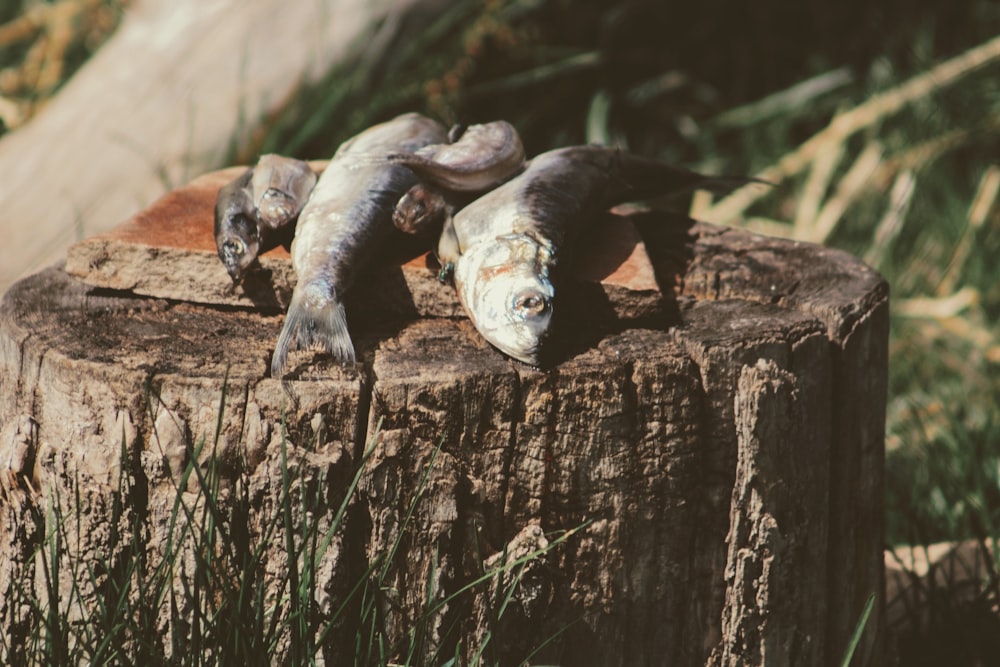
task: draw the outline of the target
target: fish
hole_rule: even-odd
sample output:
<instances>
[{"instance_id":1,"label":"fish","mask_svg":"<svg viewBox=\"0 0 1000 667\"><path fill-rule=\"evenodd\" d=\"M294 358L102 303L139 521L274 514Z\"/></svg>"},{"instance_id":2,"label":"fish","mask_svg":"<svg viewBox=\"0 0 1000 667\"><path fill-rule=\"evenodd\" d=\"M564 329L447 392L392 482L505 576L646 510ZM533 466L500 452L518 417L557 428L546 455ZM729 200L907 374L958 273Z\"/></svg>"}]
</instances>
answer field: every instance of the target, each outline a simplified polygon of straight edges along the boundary
<instances>
[{"instance_id":1,"label":"fish","mask_svg":"<svg viewBox=\"0 0 1000 667\"><path fill-rule=\"evenodd\" d=\"M381 244L393 230L392 211L401 196L418 182L416 174L405 166L386 160L372 160L371 156L412 153L427 145L444 143L448 135L443 125L419 114L409 113L366 129L341 145L316 183L305 206L299 214L291 254L297 280L271 362L271 376L283 377L291 350L318 347L346 365L356 362L355 349L347 326L343 297L350 289L360 269L370 260Z\"/></svg>"},{"instance_id":2,"label":"fish","mask_svg":"<svg viewBox=\"0 0 1000 667\"><path fill-rule=\"evenodd\" d=\"M519 135L511 124L503 120L466 127L456 126L449 132L448 143L428 146L410 154L399 154L387 156L388 161L408 166L421 178L397 203L393 215L393 222L399 230L413 234L441 228L446 218L453 214L454 210L472 199L471 194L483 192L502 183L523 169L525 161L525 150Z\"/></svg>"},{"instance_id":3,"label":"fish","mask_svg":"<svg viewBox=\"0 0 1000 667\"><path fill-rule=\"evenodd\" d=\"M453 199L437 188L421 183L417 183L406 192L395 205L392 215L393 225L402 232L413 235L428 232L442 227L446 219L452 215L456 207Z\"/></svg>"},{"instance_id":4,"label":"fish","mask_svg":"<svg viewBox=\"0 0 1000 667\"><path fill-rule=\"evenodd\" d=\"M246 170L233 181L221 188L217 197L214 216L214 232L218 254L235 285L240 284L257 261L260 252L277 237L277 233L292 228L299 213L305 204L318 177L305 161L271 154L260 156L256 165Z\"/></svg>"},{"instance_id":5,"label":"fish","mask_svg":"<svg viewBox=\"0 0 1000 667\"><path fill-rule=\"evenodd\" d=\"M450 143L429 145L411 153L403 152L387 155L385 159L390 162L407 166L417 173L422 182L450 191L463 192L487 190L502 182L525 165L525 151L518 132L510 123L502 120L472 125L459 132L450 133Z\"/></svg>"},{"instance_id":6,"label":"fish","mask_svg":"<svg viewBox=\"0 0 1000 667\"><path fill-rule=\"evenodd\" d=\"M253 168L248 168L236 179L220 188L216 201L214 212L214 235L216 242L218 255L234 284L239 284L257 257L260 245L260 237L250 184L253 174Z\"/></svg>"},{"instance_id":7,"label":"fish","mask_svg":"<svg viewBox=\"0 0 1000 667\"><path fill-rule=\"evenodd\" d=\"M476 329L488 342L508 356L535 367L543 367L553 360L548 344L555 319L558 289L565 280L565 267L571 258L576 241L598 214L617 204L698 188L727 191L754 179L707 176L607 146L573 146L548 151L533 158L520 174L467 205L445 224L436 251L442 263L442 273L449 269L459 298Z\"/></svg>"},{"instance_id":8,"label":"fish","mask_svg":"<svg viewBox=\"0 0 1000 667\"><path fill-rule=\"evenodd\" d=\"M254 205L258 220L266 229L277 230L294 223L309 197L317 181L317 175L305 161L274 154L265 154L260 157L255 167L251 181Z\"/></svg>"}]
</instances>

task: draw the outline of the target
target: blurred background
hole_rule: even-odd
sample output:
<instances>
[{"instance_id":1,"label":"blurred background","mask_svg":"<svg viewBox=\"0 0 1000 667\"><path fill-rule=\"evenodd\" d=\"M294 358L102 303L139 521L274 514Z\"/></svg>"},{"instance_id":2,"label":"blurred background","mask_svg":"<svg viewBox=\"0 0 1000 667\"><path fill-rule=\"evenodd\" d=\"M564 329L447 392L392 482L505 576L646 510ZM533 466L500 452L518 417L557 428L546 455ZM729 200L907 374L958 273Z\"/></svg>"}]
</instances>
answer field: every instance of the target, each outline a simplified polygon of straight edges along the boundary
<instances>
[{"instance_id":1,"label":"blurred background","mask_svg":"<svg viewBox=\"0 0 1000 667\"><path fill-rule=\"evenodd\" d=\"M759 0L755 3L568 0L441 0L403 3L361 29L338 60L258 115L244 118L240 135L224 139L210 166L252 162L263 151L312 159L329 157L341 141L364 127L402 111L420 110L449 123L507 119L520 130L529 154L572 143L601 142L710 172L758 174L779 185L719 202L694 197L692 216L843 249L863 258L884 273L892 288L890 386L887 423L887 563L921 573L942 549L934 543L958 543L966 552L941 561L930 577L902 575L910 590L888 601L901 664L997 664L1000 659L1000 591L995 544L1000 516L1000 201L1000 3L990 0L842 0ZM0 119L5 133L17 133L58 99L62 88L115 31L123 17L144 4L136 0L0 0ZM295 49L295 44L263 42L254 49Z\"/></svg>"}]
</instances>

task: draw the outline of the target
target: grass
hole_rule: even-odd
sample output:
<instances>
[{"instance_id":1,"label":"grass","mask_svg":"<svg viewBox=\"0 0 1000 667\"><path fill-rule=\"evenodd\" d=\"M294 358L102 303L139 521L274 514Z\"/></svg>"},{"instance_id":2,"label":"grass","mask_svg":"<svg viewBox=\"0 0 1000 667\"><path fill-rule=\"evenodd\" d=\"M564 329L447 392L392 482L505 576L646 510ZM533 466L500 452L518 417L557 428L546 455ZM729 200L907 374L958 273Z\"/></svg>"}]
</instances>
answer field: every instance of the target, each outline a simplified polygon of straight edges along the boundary
<instances>
[{"instance_id":1,"label":"grass","mask_svg":"<svg viewBox=\"0 0 1000 667\"><path fill-rule=\"evenodd\" d=\"M32 2L28 0L0 0L0 132L15 129L29 120L107 38L118 25L128 0L60 0L56 2Z\"/></svg>"},{"instance_id":2,"label":"grass","mask_svg":"<svg viewBox=\"0 0 1000 667\"><path fill-rule=\"evenodd\" d=\"M309 463L310 444L293 445L283 435L278 460L279 487L271 511L254 501L249 469L236 470L237 483L228 494L221 485L225 477L214 454L226 402L222 395L215 441L186 442L186 464L174 484L173 502L164 525L131 509L147 483L136 459L138 455L122 433L121 470L116 488L110 493L112 534L102 550L87 552L80 537L90 527L79 479L71 483L72 498L62 498L56 485L44 511L34 509L31 517L44 531L32 559L38 567L24 569L25 579L12 583L12 633L0 635L0 655L7 664L313 665L331 660L365 666L460 664L467 653L475 666L499 664L493 645L505 643L502 619L526 572L577 532L563 531L519 554L502 552L469 581L447 592L428 589L425 603L411 627L394 631L386 621L387 600L393 596L389 576L408 556L400 551L441 448L435 449L408 503L393 543L357 569L342 551L361 484L378 432L367 445L346 487L327 477L329 470ZM471 646L458 627L437 627L448 605L469 606L483 604L493 629ZM285 563L273 563L272 545L281 545ZM352 571L356 579L330 579L330 568L336 577ZM330 507L330 516L316 509Z\"/></svg>"},{"instance_id":3,"label":"grass","mask_svg":"<svg viewBox=\"0 0 1000 667\"><path fill-rule=\"evenodd\" d=\"M755 6L756 17L741 16L731 5L678 8L643 2L549 2L490 2L482 14L466 19L459 37L437 48L417 66L387 73L380 81L390 90L409 84L406 104L451 120L475 121L503 117L517 125L531 154L565 143L600 141L712 171L753 173L781 185L719 202L692 201L692 215L767 233L831 245L864 258L884 274L892 288L889 397L887 421L887 547L973 539L989 554L1000 518L1000 368L1000 265L994 260L1000 250L1000 86L1000 13L990 2L971 0L952 10L938 10L929 3L890 7L806 5L806 11L845 27L841 35L826 35L822 23L801 22L792 33L774 30L786 24L782 12L801 11L802 5ZM941 640L942 628L989 627L997 606L995 556L993 567L971 575L978 589L971 603L949 595L947 585L924 596L935 607L934 623L911 620L918 633L902 634L898 649L913 665L939 654L908 649ZM400 110L399 100L374 94L360 107L345 97L346 109L366 108L368 115L353 128ZM950 654L968 665L989 658L988 645L967 641ZM304 136L285 148L322 156L341 136L314 142Z\"/></svg>"},{"instance_id":4,"label":"grass","mask_svg":"<svg viewBox=\"0 0 1000 667\"><path fill-rule=\"evenodd\" d=\"M532 155L553 146L597 140L706 170L761 174L781 184L761 197L692 202L692 215L774 234L828 244L863 257L885 275L892 287L889 396L887 420L887 540L890 547L972 539L989 554L1000 523L1000 358L1000 202L1000 75L995 38L1000 32L1000 10L989 0L962 0L944 7L930 0L870 4L855 0L834 6L818 0L741 7L715 0L681 6L643 1L461 0L379 57L369 54L333 73L262 125L256 144L233 160L248 161L254 152L275 151L311 158L329 156L340 141L366 125L403 110L423 110L450 122L506 118L519 128ZM938 628L976 627L968 618L995 618L996 565L974 575L979 587L971 605L927 589L936 611L907 645L917 647ZM38 32L17 43L0 40L2 66L24 69ZM25 92L25 101L3 88L0 95L26 110L41 93ZM22 4L8 0L0 3L0 20L13 20ZM975 642L952 654L975 664ZM121 3L90 4L116 16ZM81 47L61 51L86 57Z\"/></svg>"}]
</instances>

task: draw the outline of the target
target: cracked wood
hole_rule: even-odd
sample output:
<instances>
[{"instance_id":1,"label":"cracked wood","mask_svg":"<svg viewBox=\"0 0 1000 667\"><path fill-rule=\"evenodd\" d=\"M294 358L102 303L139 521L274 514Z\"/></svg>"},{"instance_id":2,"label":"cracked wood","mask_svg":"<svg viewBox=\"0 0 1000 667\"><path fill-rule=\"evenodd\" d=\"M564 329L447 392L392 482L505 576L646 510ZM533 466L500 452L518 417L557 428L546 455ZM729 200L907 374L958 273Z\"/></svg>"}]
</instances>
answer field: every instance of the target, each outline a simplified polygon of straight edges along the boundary
<instances>
[{"instance_id":1,"label":"cracked wood","mask_svg":"<svg viewBox=\"0 0 1000 667\"><path fill-rule=\"evenodd\" d=\"M4 478L0 544L0 588L34 580L30 551L45 532L31 507L56 493L67 504L77 482L83 491L79 558L119 557L132 534L107 526L116 498L144 524L143 546L154 560L168 538L168 514L188 463L220 466L222 506L245 484L253 501L240 529L253 549L279 511L282 447L302 484L295 497L323 499L311 511L328 526L358 465L365 465L358 490L324 560L315 595L318 613L331 614L371 564L398 544L400 557L389 563L378 603L387 635L402 639L431 604L421 660L457 651L469 660L477 642L493 631L497 662L513 665L548 638L554 638L535 659L569 665L829 664L839 657L866 598L882 584L882 448L887 355L887 286L878 275L846 254L652 213L629 216L643 237L662 297L655 318L621 320L584 285L574 297L578 325L565 334L565 361L546 373L509 361L482 341L466 320L370 306L356 320L360 366L349 371L312 352L296 353L293 374L283 383L264 376L281 319L271 311L159 299L86 286L56 267L16 284L3 300L0 333L0 444L15 454ZM489 585L462 599L448 598L489 567L552 542L567 529L577 531L523 570L503 619L491 618ZM881 614L874 615L859 651L859 664L876 664L881 656ZM284 562L279 544L264 546L262 584L272 597ZM326 662L343 661L352 637L349 632L329 636ZM17 635L17 612L0 597L0 625ZM192 462L191 442L213 443Z\"/></svg>"}]
</instances>

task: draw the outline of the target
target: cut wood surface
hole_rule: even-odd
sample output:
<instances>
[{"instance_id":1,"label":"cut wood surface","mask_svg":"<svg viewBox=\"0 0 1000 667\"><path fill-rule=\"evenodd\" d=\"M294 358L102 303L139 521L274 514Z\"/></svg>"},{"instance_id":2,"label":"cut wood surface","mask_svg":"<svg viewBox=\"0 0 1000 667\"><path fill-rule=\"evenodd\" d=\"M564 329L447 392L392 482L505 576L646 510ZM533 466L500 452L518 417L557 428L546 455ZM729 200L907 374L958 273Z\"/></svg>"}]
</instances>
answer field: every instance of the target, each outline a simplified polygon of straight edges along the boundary
<instances>
[{"instance_id":1,"label":"cut wood surface","mask_svg":"<svg viewBox=\"0 0 1000 667\"><path fill-rule=\"evenodd\" d=\"M32 121L0 139L0 224L5 238L0 247L0 294L18 277L59 260L73 241L109 229L175 186L221 164L231 149L246 146L260 119L287 104L297 87L317 80L348 57L360 38L370 35L377 24L388 33L414 4L441 6L440 0L325 0L318 2L288 2L284 0L137 0L130 3L121 27Z\"/></svg>"},{"instance_id":2,"label":"cut wood surface","mask_svg":"<svg viewBox=\"0 0 1000 667\"><path fill-rule=\"evenodd\" d=\"M219 259L213 234L213 211L219 188L237 177L246 167L236 167L206 174L170 192L111 231L82 240L69 248L65 271L91 286L130 291L136 294L197 303L274 309L287 306L296 280L287 249L280 244L260 256L261 271L251 272L238 288L234 288ZM582 243L575 277L600 289L618 319L636 319L659 310L661 298L654 271L640 236L628 217L608 215ZM454 291L433 279L439 268L427 246L432 245L430 238L395 235L396 247L386 255L378 269L362 280L352 299L364 303L378 302L381 308L410 312L423 316L456 317L463 313ZM399 292L391 283L404 283L407 298L395 303L385 297ZM323 170L325 161L312 162L313 169Z\"/></svg>"},{"instance_id":3,"label":"cut wood surface","mask_svg":"<svg viewBox=\"0 0 1000 667\"><path fill-rule=\"evenodd\" d=\"M306 489L324 482L324 502L310 514L328 525L357 466L364 465L360 486L323 562L315 596L318 613L330 615L376 559L400 542L380 589L380 617L391 640L402 640L429 606L439 602L417 662L430 663L432 654L470 658L476 644L491 632L499 664L518 664L532 649L551 639L533 661L565 665L837 665L869 595L883 590L883 452L889 291L879 275L845 253L650 212L627 216L639 232L662 297L657 311L636 319L618 319L610 295L585 282L559 294L575 323L564 332L564 361L544 372L513 362L485 343L465 317L439 317L384 305L421 299L391 264L372 274L397 276L347 312L361 363L345 369L319 353L296 352L284 382L267 377L269 358L282 323L281 310L177 300L88 285L56 267L21 281L4 297L0 321L0 409L13 461L4 477L7 494L0 536L0 593L36 581L30 555L45 531L32 507L57 493L63 504L82 490L80 533L67 540L80 559L123 552L132 533L108 528L116 498L142 519L144 547L155 558L169 537L168 518L191 450L184 444L208 438L226 479L252 488L253 506L244 519L252 549L277 511L283 444ZM478 589L465 601L447 598L485 569L575 531L523 571L502 619L490 616L490 590ZM881 664L883 615L879 603L863 637L855 664ZM272 594L283 558L278 545L267 546L261 584ZM326 664L349 663L351 635L329 636ZM0 596L3 632L17 632L17 611ZM221 265L206 268L205 282L228 282ZM140 493L119 490L122 470ZM426 266L415 277L440 290ZM124 243L112 234L100 243Z\"/></svg>"}]
</instances>

